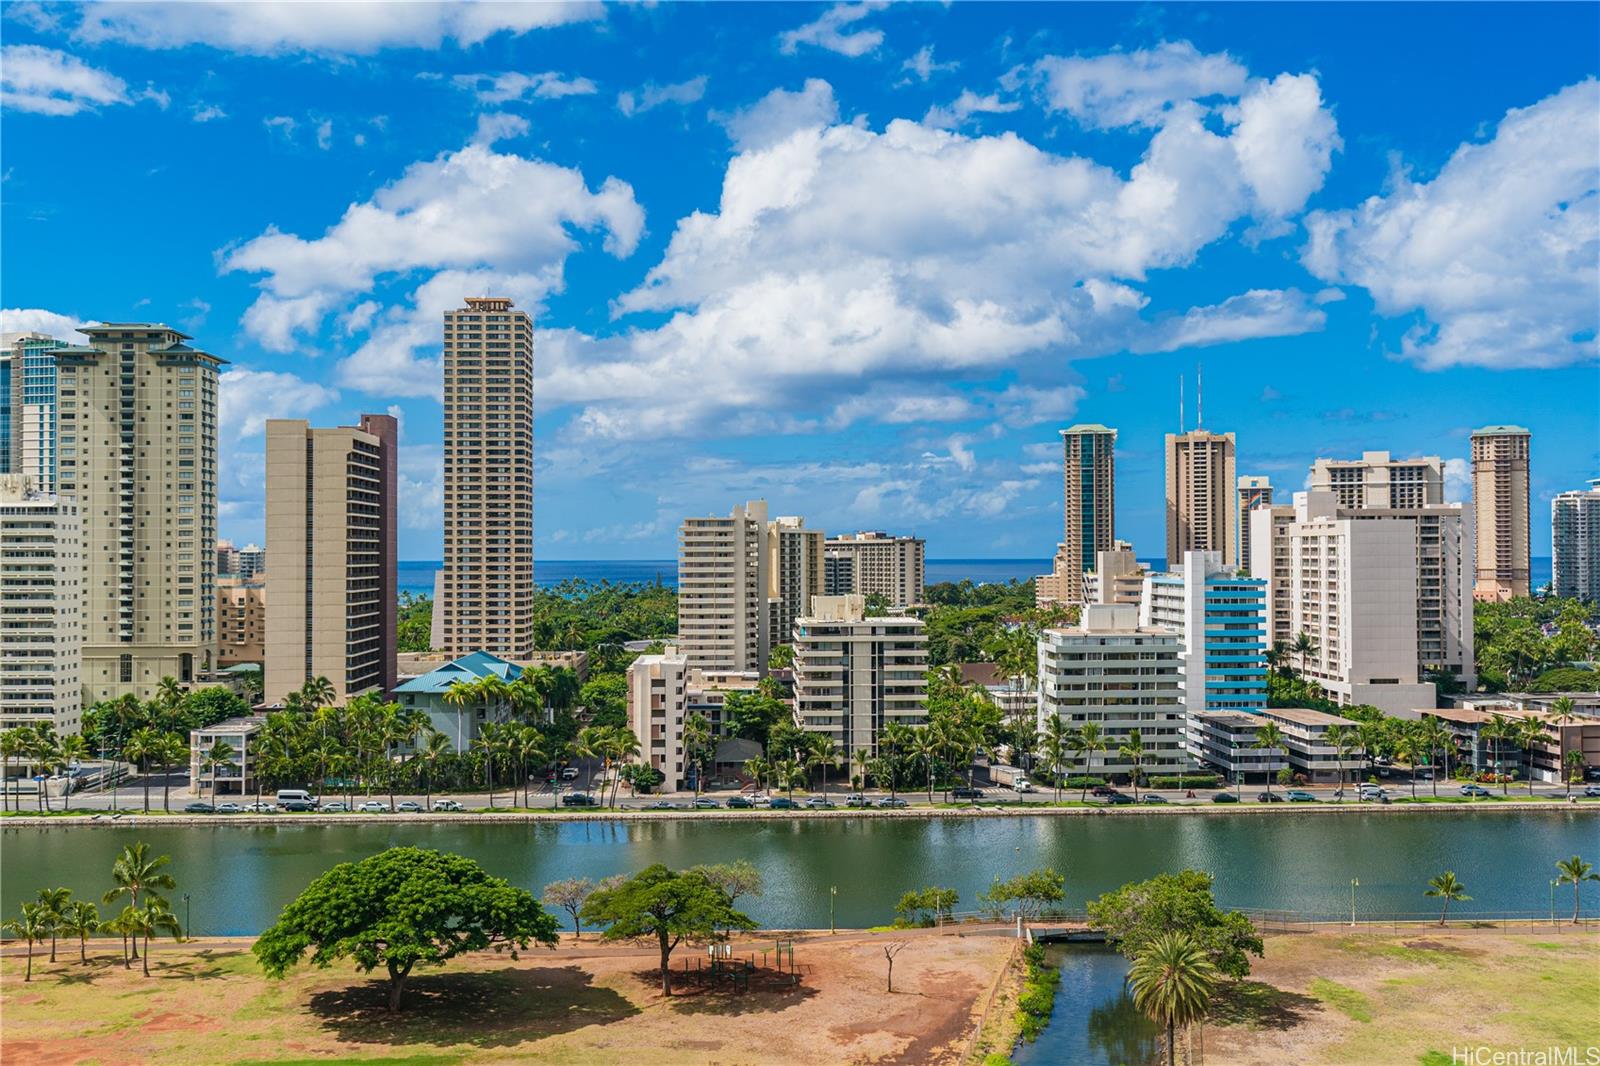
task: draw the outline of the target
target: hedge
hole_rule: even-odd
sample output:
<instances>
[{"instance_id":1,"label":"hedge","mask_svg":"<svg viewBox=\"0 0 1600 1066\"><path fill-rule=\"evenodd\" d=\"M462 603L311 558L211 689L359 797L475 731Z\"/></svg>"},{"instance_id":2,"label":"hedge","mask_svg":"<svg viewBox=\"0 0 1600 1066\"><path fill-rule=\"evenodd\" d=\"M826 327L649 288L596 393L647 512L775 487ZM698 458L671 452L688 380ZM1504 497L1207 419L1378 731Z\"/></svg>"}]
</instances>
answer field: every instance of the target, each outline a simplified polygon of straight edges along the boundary
<instances>
[{"instance_id":1,"label":"hedge","mask_svg":"<svg viewBox=\"0 0 1600 1066\"><path fill-rule=\"evenodd\" d=\"M1147 787L1158 789L1197 788L1203 789L1220 787L1221 780L1218 774L1195 773L1179 776L1157 776L1149 779Z\"/></svg>"}]
</instances>

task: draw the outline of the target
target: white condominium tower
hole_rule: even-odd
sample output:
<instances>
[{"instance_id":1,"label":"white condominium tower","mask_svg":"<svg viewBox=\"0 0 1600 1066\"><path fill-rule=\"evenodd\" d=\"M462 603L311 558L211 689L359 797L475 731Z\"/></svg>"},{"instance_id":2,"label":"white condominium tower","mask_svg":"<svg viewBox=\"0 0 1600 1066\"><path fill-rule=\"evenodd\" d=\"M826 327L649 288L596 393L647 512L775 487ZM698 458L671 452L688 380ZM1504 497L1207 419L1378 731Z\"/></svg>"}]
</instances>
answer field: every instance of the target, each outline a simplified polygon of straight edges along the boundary
<instances>
[{"instance_id":1,"label":"white condominium tower","mask_svg":"<svg viewBox=\"0 0 1600 1066\"><path fill-rule=\"evenodd\" d=\"M768 599L767 503L762 499L734 508L728 517L687 517L679 528L678 603L678 648L691 668L704 671L765 672L771 642Z\"/></svg>"},{"instance_id":2,"label":"white condominium tower","mask_svg":"<svg viewBox=\"0 0 1600 1066\"><path fill-rule=\"evenodd\" d=\"M0 475L0 729L46 724L62 735L80 732L82 687L81 664L84 582L79 513L75 500L34 491L30 481L20 474Z\"/></svg>"},{"instance_id":3,"label":"white condominium tower","mask_svg":"<svg viewBox=\"0 0 1600 1066\"><path fill-rule=\"evenodd\" d=\"M866 615L864 595L814 597L809 614L796 621L794 635L795 718L801 728L829 737L837 754L848 761L850 773L863 773L858 752L875 758L883 728L889 724L918 725L926 720L927 639L921 618Z\"/></svg>"},{"instance_id":4,"label":"white condominium tower","mask_svg":"<svg viewBox=\"0 0 1600 1066\"><path fill-rule=\"evenodd\" d=\"M1169 566L1189 551L1217 551L1226 564L1239 564L1238 543L1234 533L1236 477L1234 433L1217 434L1200 428L1180 434L1166 434L1166 557Z\"/></svg>"},{"instance_id":5,"label":"white condominium tower","mask_svg":"<svg viewBox=\"0 0 1600 1066\"><path fill-rule=\"evenodd\" d=\"M1481 600L1503 600L1530 594L1530 542L1529 461L1531 434L1525 427L1498 425L1478 429L1471 434L1473 505L1476 515L1476 576L1474 595Z\"/></svg>"},{"instance_id":6,"label":"white condominium tower","mask_svg":"<svg viewBox=\"0 0 1600 1066\"><path fill-rule=\"evenodd\" d=\"M859 594L865 596L880 595L892 607L903 607L922 602L925 577L925 543L922 539L906 536L893 536L881 531L864 531L826 539L825 546L827 571L835 577L826 584L829 595Z\"/></svg>"},{"instance_id":7,"label":"white condominium tower","mask_svg":"<svg viewBox=\"0 0 1600 1066\"><path fill-rule=\"evenodd\" d=\"M1564 492L1555 496L1551 503L1553 576L1552 589L1555 596L1576 598L1587 601L1600 601L1600 479L1590 480L1590 489Z\"/></svg>"},{"instance_id":8,"label":"white condominium tower","mask_svg":"<svg viewBox=\"0 0 1600 1066\"><path fill-rule=\"evenodd\" d=\"M436 579L435 626L440 638L436 649L455 658L479 650L510 659L528 658L534 651L533 339L531 318L504 298L466 298L464 308L445 312L443 345L444 467L444 567Z\"/></svg>"},{"instance_id":9,"label":"white condominium tower","mask_svg":"<svg viewBox=\"0 0 1600 1066\"><path fill-rule=\"evenodd\" d=\"M212 668L216 648L217 376L224 359L187 345L188 336L162 324L108 323L81 327L89 344L56 349L58 380L57 492L78 499L86 573L83 664L84 699L90 703L129 694L146 700L166 675L188 685Z\"/></svg>"},{"instance_id":10,"label":"white condominium tower","mask_svg":"<svg viewBox=\"0 0 1600 1066\"><path fill-rule=\"evenodd\" d=\"M1347 509L1390 508L1414 508L1444 504L1444 464L1439 456L1428 456L1395 461L1387 451L1363 452L1359 460L1316 459L1311 470L1310 491L1324 490L1332 493L1339 507Z\"/></svg>"},{"instance_id":11,"label":"white condominium tower","mask_svg":"<svg viewBox=\"0 0 1600 1066\"><path fill-rule=\"evenodd\" d=\"M29 478L36 492L51 493L55 491L57 415L57 368L55 351L69 346L67 342L37 333L5 334L7 345L0 355L0 473L12 472Z\"/></svg>"},{"instance_id":12,"label":"white condominium tower","mask_svg":"<svg viewBox=\"0 0 1600 1066\"><path fill-rule=\"evenodd\" d=\"M1075 604L1083 602L1083 574L1095 569L1097 553L1112 548L1114 536L1115 480L1114 449L1117 431L1099 424L1078 424L1061 431L1063 443L1063 533L1050 574L1038 579L1036 599L1041 604L1052 602Z\"/></svg>"},{"instance_id":13,"label":"white condominium tower","mask_svg":"<svg viewBox=\"0 0 1600 1066\"><path fill-rule=\"evenodd\" d=\"M825 534L820 530L806 529L802 517L780 516L767 523L769 625L770 643L774 645L789 642L796 619L808 610L811 598L824 593L825 570L824 557Z\"/></svg>"},{"instance_id":14,"label":"white condominium tower","mask_svg":"<svg viewBox=\"0 0 1600 1066\"><path fill-rule=\"evenodd\" d=\"M1237 478L1237 495L1235 521L1235 534L1239 548L1237 562L1240 567L1250 566L1250 512L1259 507L1269 507L1273 504L1274 491L1269 479L1264 476L1244 475ZM1169 567L1174 565L1169 560Z\"/></svg>"}]
</instances>

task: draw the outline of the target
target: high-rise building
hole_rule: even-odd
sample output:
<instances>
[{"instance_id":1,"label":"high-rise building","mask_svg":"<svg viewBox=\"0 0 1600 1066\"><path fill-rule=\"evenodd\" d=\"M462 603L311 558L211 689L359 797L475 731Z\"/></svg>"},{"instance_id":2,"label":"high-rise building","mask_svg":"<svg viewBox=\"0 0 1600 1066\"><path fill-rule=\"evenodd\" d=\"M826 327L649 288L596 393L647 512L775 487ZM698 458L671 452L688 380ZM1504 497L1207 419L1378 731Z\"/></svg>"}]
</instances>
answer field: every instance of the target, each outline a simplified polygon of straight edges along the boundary
<instances>
[{"instance_id":1,"label":"high-rise building","mask_svg":"<svg viewBox=\"0 0 1600 1066\"><path fill-rule=\"evenodd\" d=\"M213 668L216 649L217 376L226 360L189 345L189 336L159 323L108 323L81 327L90 343L55 349L59 387L57 455L58 494L76 497L82 522L86 580L83 663L84 700L91 703L127 694L149 699L165 675L187 686Z\"/></svg>"},{"instance_id":2,"label":"high-rise building","mask_svg":"<svg viewBox=\"0 0 1600 1066\"><path fill-rule=\"evenodd\" d=\"M1444 463L1438 455L1396 460L1386 451L1363 452L1359 460L1316 459L1311 470L1310 491L1326 490L1332 493L1339 507L1346 509L1386 508L1416 508L1444 504Z\"/></svg>"},{"instance_id":3,"label":"high-rise building","mask_svg":"<svg viewBox=\"0 0 1600 1066\"><path fill-rule=\"evenodd\" d=\"M246 579L254 579L265 573L267 568L267 554L265 549L255 543L249 543L237 549L235 573Z\"/></svg>"},{"instance_id":4,"label":"high-rise building","mask_svg":"<svg viewBox=\"0 0 1600 1066\"><path fill-rule=\"evenodd\" d=\"M1502 600L1530 595L1530 499L1529 462L1531 433L1519 426L1499 425L1480 428L1471 433L1473 504L1476 517L1476 575L1474 594L1477 599Z\"/></svg>"},{"instance_id":5,"label":"high-rise building","mask_svg":"<svg viewBox=\"0 0 1600 1066\"><path fill-rule=\"evenodd\" d=\"M1297 520L1294 506L1274 504L1254 509L1248 516L1251 529L1251 553L1247 564L1251 576L1267 581L1267 646L1286 646L1292 642L1294 635L1290 597L1292 593L1292 559L1287 528Z\"/></svg>"},{"instance_id":6,"label":"high-rise building","mask_svg":"<svg viewBox=\"0 0 1600 1066\"><path fill-rule=\"evenodd\" d=\"M1133 545L1119 539L1108 549L1097 552L1094 570L1083 575L1084 584L1083 603L1139 605L1148 568L1135 558Z\"/></svg>"},{"instance_id":7,"label":"high-rise building","mask_svg":"<svg viewBox=\"0 0 1600 1066\"><path fill-rule=\"evenodd\" d=\"M85 584L79 511L75 499L36 492L30 480L18 474L0 475L0 729L46 724L62 735L80 732L82 697L81 662Z\"/></svg>"},{"instance_id":8,"label":"high-rise building","mask_svg":"<svg viewBox=\"0 0 1600 1066\"><path fill-rule=\"evenodd\" d=\"M226 539L217 541L217 574L219 578L226 576L239 576L240 562L240 551L233 541Z\"/></svg>"},{"instance_id":9,"label":"high-rise building","mask_svg":"<svg viewBox=\"0 0 1600 1066\"><path fill-rule=\"evenodd\" d=\"M1180 434L1166 434L1166 557L1170 564L1190 551L1217 551L1225 563L1238 565L1238 545L1234 532L1236 478L1234 433L1217 434L1200 428Z\"/></svg>"},{"instance_id":10,"label":"high-rise building","mask_svg":"<svg viewBox=\"0 0 1600 1066\"><path fill-rule=\"evenodd\" d=\"M767 524L769 628L770 640L773 645L788 642L796 618L806 613L812 597L825 594L824 535L822 530L806 529L802 517L779 516Z\"/></svg>"},{"instance_id":11,"label":"high-rise building","mask_svg":"<svg viewBox=\"0 0 1600 1066\"><path fill-rule=\"evenodd\" d=\"M1237 576L1235 567L1225 566L1219 553L1190 551L1170 571L1146 577L1140 607L1140 627L1168 629L1180 635L1179 663L1184 705L1188 715L1204 711L1237 711L1258 714L1266 708L1267 686L1264 652L1266 645L1266 580Z\"/></svg>"},{"instance_id":12,"label":"high-rise building","mask_svg":"<svg viewBox=\"0 0 1600 1066\"><path fill-rule=\"evenodd\" d=\"M1600 601L1600 479L1593 479L1588 490L1574 490L1558 494L1552 500L1552 591L1554 595L1589 601Z\"/></svg>"},{"instance_id":13,"label":"high-rise building","mask_svg":"<svg viewBox=\"0 0 1600 1066\"><path fill-rule=\"evenodd\" d=\"M57 367L55 351L68 347L68 343L39 333L7 334L13 339L6 352L0 354L0 473L8 462L11 471L29 478L41 493L55 492L57 451ZM4 366L8 356L10 367L9 376Z\"/></svg>"},{"instance_id":14,"label":"high-rise building","mask_svg":"<svg viewBox=\"0 0 1600 1066\"><path fill-rule=\"evenodd\" d=\"M864 595L813 598L809 614L796 621L793 636L794 647L795 719L802 729L829 737L837 754L848 762L850 774L864 772L857 755L864 750L869 758L876 757L883 728L890 724L919 725L926 720L927 639L922 619L900 616L867 616Z\"/></svg>"},{"instance_id":15,"label":"high-rise building","mask_svg":"<svg viewBox=\"0 0 1600 1066\"><path fill-rule=\"evenodd\" d=\"M1273 502L1273 488L1268 478L1264 476L1245 475L1238 478L1235 523L1235 537L1239 547L1237 563L1241 567L1248 568L1250 564L1250 512L1258 507L1271 506Z\"/></svg>"},{"instance_id":16,"label":"high-rise building","mask_svg":"<svg viewBox=\"0 0 1600 1066\"><path fill-rule=\"evenodd\" d=\"M275 419L266 422L266 523L268 547L264 700L275 704L314 678L327 677L339 704L363 692L390 692L396 684L396 502L398 423L391 415L363 415L357 427L311 428L305 420Z\"/></svg>"},{"instance_id":17,"label":"high-rise building","mask_svg":"<svg viewBox=\"0 0 1600 1066\"><path fill-rule=\"evenodd\" d=\"M859 594L865 596L881 596L891 607L900 608L921 602L924 590L925 570L925 543L922 539L908 536L893 536L883 531L864 531L828 538L825 543L825 553L828 560L849 558L848 564L836 564L835 574L849 573L851 585L845 590L840 580L829 586L830 594Z\"/></svg>"},{"instance_id":18,"label":"high-rise building","mask_svg":"<svg viewBox=\"0 0 1600 1066\"><path fill-rule=\"evenodd\" d=\"M765 671L771 642L768 591L767 505L762 499L734 508L728 517L687 517L679 528L678 603L678 645L691 668L706 671Z\"/></svg>"},{"instance_id":19,"label":"high-rise building","mask_svg":"<svg viewBox=\"0 0 1600 1066\"><path fill-rule=\"evenodd\" d=\"M264 665L266 642L266 588L264 583L231 575L219 575L217 579L218 665L223 668L240 664Z\"/></svg>"},{"instance_id":20,"label":"high-rise building","mask_svg":"<svg viewBox=\"0 0 1600 1066\"><path fill-rule=\"evenodd\" d=\"M1107 748L1094 757L1087 772L1100 776L1126 776L1133 771L1133 762L1119 751L1137 731L1143 746L1142 770L1147 774L1170 774L1188 766L1180 662L1181 638L1173 630L1140 626L1137 605L1085 605L1077 627L1044 629L1038 640L1038 726L1042 735L1051 716L1075 731L1092 722L1099 727Z\"/></svg>"},{"instance_id":21,"label":"high-rise building","mask_svg":"<svg viewBox=\"0 0 1600 1066\"><path fill-rule=\"evenodd\" d=\"M441 641L438 650L457 657L478 650L514 659L528 658L534 651L533 323L525 312L513 310L509 298L468 298L465 308L444 313L444 516L443 567L436 580L435 610Z\"/></svg>"},{"instance_id":22,"label":"high-rise building","mask_svg":"<svg viewBox=\"0 0 1600 1066\"><path fill-rule=\"evenodd\" d=\"M1063 538L1058 547L1050 576L1037 582L1036 599L1039 603L1056 602L1075 604L1083 602L1083 574L1095 568L1097 552L1110 548L1114 537L1115 480L1114 457L1116 430L1097 424L1078 424L1061 431L1063 442Z\"/></svg>"}]
</instances>

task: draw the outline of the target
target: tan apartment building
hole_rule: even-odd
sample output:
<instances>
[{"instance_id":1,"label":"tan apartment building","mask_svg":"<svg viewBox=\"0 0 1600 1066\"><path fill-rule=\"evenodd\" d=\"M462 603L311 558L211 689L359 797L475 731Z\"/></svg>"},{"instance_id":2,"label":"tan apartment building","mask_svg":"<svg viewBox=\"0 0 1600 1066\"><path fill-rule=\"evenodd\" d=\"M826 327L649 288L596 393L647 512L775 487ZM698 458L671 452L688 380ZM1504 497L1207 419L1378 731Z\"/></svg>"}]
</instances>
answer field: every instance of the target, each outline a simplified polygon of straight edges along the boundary
<instances>
[{"instance_id":1,"label":"tan apartment building","mask_svg":"<svg viewBox=\"0 0 1600 1066\"><path fill-rule=\"evenodd\" d=\"M1274 504L1253 510L1248 517L1251 530L1250 555L1245 564L1252 576L1267 580L1267 638L1269 646L1289 644L1294 636L1290 599L1293 562L1287 528L1297 520L1295 506Z\"/></svg>"},{"instance_id":2,"label":"tan apartment building","mask_svg":"<svg viewBox=\"0 0 1600 1066\"><path fill-rule=\"evenodd\" d=\"M276 703L314 678L326 677L332 684L338 704L367 691L390 692L396 685L396 497L398 424L391 415L363 415L356 427L312 428L303 420L276 419L267 421L267 571L265 703Z\"/></svg>"},{"instance_id":3,"label":"tan apartment building","mask_svg":"<svg viewBox=\"0 0 1600 1066\"><path fill-rule=\"evenodd\" d=\"M812 597L825 594L825 535L823 531L805 528L802 517L779 516L767 524L769 632L771 644L784 643L789 639L795 620L807 612Z\"/></svg>"},{"instance_id":4,"label":"tan apartment building","mask_svg":"<svg viewBox=\"0 0 1600 1066\"><path fill-rule=\"evenodd\" d=\"M466 298L464 308L445 312L443 347L444 379L444 564L436 579L434 609L440 650L457 657L480 649L511 660L531 655L534 645L533 339L531 318L505 298Z\"/></svg>"},{"instance_id":5,"label":"tan apartment building","mask_svg":"<svg viewBox=\"0 0 1600 1066\"><path fill-rule=\"evenodd\" d=\"M110 323L80 327L90 343L55 350L58 376L58 491L77 498L82 525L86 580L83 659L84 700L91 703L128 694L147 700L165 675L188 685L213 668L216 653L217 377L224 359L188 345L189 336L159 323Z\"/></svg>"},{"instance_id":6,"label":"tan apartment building","mask_svg":"<svg viewBox=\"0 0 1600 1066\"><path fill-rule=\"evenodd\" d=\"M904 616L866 617L865 595L815 597L809 615L797 620L793 634L794 660L795 722L803 729L828 737L851 775L864 771L857 754L865 750L868 758L876 757L883 728L889 724L919 725L926 721L928 650L923 620Z\"/></svg>"},{"instance_id":7,"label":"tan apartment building","mask_svg":"<svg viewBox=\"0 0 1600 1066\"><path fill-rule=\"evenodd\" d=\"M1061 431L1063 443L1063 536L1053 561L1052 573L1036 580L1036 602L1041 606L1051 602L1073 604L1083 603L1083 575L1094 568L1097 553L1112 546L1114 535L1115 479L1114 453L1117 431L1099 424L1078 424Z\"/></svg>"},{"instance_id":8,"label":"tan apartment building","mask_svg":"<svg viewBox=\"0 0 1600 1066\"><path fill-rule=\"evenodd\" d=\"M1260 507L1269 507L1273 504L1274 490L1267 476L1243 475L1237 479L1237 494L1234 524L1238 548L1237 566L1248 567L1250 560L1250 513Z\"/></svg>"},{"instance_id":9,"label":"tan apartment building","mask_svg":"<svg viewBox=\"0 0 1600 1066\"><path fill-rule=\"evenodd\" d=\"M825 541L826 591L828 595L881 595L891 607L901 608L922 602L925 580L925 543L923 539L907 536L894 536L882 531L863 531L829 538Z\"/></svg>"},{"instance_id":10,"label":"tan apartment building","mask_svg":"<svg viewBox=\"0 0 1600 1066\"><path fill-rule=\"evenodd\" d=\"M1169 563L1190 551L1217 551L1226 563L1238 564L1238 543L1234 533L1236 478L1235 437L1233 433L1217 434L1199 428L1180 434L1166 434L1166 557Z\"/></svg>"},{"instance_id":11,"label":"tan apartment building","mask_svg":"<svg viewBox=\"0 0 1600 1066\"><path fill-rule=\"evenodd\" d=\"M48 723L61 736L81 731L84 574L79 511L75 500L35 491L31 479L14 474L0 476L0 730Z\"/></svg>"},{"instance_id":12,"label":"tan apartment building","mask_svg":"<svg viewBox=\"0 0 1600 1066\"><path fill-rule=\"evenodd\" d=\"M1438 455L1395 460L1388 451L1368 451L1356 460L1316 459L1312 467L1308 491L1330 491L1341 509L1358 509L1417 508L1444 504L1444 463Z\"/></svg>"},{"instance_id":13,"label":"tan apartment building","mask_svg":"<svg viewBox=\"0 0 1600 1066\"><path fill-rule=\"evenodd\" d=\"M1144 580L1149 572L1146 566L1135 558L1133 545L1118 539L1109 549L1097 551L1093 570L1083 575L1083 604L1131 604L1137 606L1141 601Z\"/></svg>"},{"instance_id":14,"label":"tan apartment building","mask_svg":"<svg viewBox=\"0 0 1600 1066\"><path fill-rule=\"evenodd\" d=\"M266 641L266 587L264 582L233 576L219 576L217 580L218 666L225 667L241 664L264 665Z\"/></svg>"},{"instance_id":15,"label":"tan apartment building","mask_svg":"<svg viewBox=\"0 0 1600 1066\"><path fill-rule=\"evenodd\" d=\"M767 506L763 499L734 508L727 517L714 516L685 518L679 530L678 595L678 646L691 668L709 671L765 671L771 642L768 593Z\"/></svg>"},{"instance_id":16,"label":"tan apartment building","mask_svg":"<svg viewBox=\"0 0 1600 1066\"><path fill-rule=\"evenodd\" d=\"M1519 426L1498 425L1479 428L1471 434L1473 505L1476 517L1476 576L1474 594L1478 599L1501 601L1530 594L1530 489L1529 472L1531 433Z\"/></svg>"}]
</instances>

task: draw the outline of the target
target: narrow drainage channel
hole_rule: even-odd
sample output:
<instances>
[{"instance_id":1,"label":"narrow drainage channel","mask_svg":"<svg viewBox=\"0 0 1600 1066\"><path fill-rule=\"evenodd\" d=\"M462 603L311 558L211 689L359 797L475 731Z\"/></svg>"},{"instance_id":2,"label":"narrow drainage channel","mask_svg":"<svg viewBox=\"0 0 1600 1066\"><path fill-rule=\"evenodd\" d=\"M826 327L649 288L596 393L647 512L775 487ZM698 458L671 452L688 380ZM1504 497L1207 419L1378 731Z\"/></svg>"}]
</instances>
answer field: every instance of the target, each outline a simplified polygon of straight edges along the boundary
<instances>
[{"instance_id":1,"label":"narrow drainage channel","mask_svg":"<svg viewBox=\"0 0 1600 1066\"><path fill-rule=\"evenodd\" d=\"M1101 943L1049 943L1044 945L1044 962L1060 974L1051 1016L1033 1042L1021 1041L1010 1056L1014 1066L1042 1066L1069 1063L1075 1066L1140 1066L1160 1060L1162 1032L1137 1009L1125 984L1130 962L1114 950Z\"/></svg>"}]
</instances>

